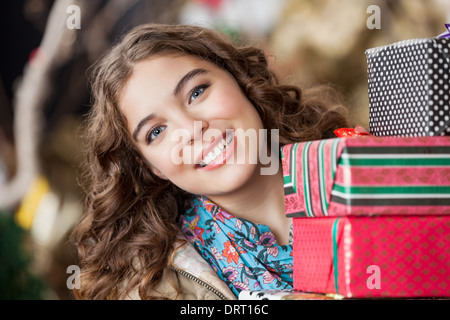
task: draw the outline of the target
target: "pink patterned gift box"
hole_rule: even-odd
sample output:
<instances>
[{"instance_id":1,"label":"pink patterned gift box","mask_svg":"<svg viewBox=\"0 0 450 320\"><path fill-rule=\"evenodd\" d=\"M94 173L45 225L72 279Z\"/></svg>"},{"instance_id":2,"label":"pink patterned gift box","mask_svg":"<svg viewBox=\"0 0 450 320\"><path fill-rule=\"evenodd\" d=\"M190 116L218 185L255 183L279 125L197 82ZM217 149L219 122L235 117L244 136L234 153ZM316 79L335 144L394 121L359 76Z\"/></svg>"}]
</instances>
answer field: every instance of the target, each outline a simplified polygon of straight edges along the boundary
<instances>
[{"instance_id":1,"label":"pink patterned gift box","mask_svg":"<svg viewBox=\"0 0 450 320\"><path fill-rule=\"evenodd\" d=\"M331 294L338 294L348 298L450 297L450 215L411 216L397 215L372 217L366 216L354 216L311 218L294 218L294 290Z\"/></svg>"},{"instance_id":2,"label":"pink patterned gift box","mask_svg":"<svg viewBox=\"0 0 450 320\"><path fill-rule=\"evenodd\" d=\"M286 145L282 147L282 162L284 179L286 214L290 217L316 217L349 215L412 214L450 214L450 137L383 137L365 136L363 137L339 138L306 142Z\"/></svg>"}]
</instances>

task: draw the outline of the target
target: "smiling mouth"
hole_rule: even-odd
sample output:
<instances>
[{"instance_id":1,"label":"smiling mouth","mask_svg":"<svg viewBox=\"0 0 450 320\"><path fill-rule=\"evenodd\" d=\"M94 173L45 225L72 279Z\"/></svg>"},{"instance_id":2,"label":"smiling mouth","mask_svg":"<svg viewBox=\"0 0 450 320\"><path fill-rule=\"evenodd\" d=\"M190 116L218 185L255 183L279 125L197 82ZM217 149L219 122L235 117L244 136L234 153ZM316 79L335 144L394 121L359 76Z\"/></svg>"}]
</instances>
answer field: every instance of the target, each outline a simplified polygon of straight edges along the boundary
<instances>
[{"instance_id":1,"label":"smiling mouth","mask_svg":"<svg viewBox=\"0 0 450 320\"><path fill-rule=\"evenodd\" d=\"M199 168L203 168L215 162L220 156L224 154L231 144L233 140L234 134L233 130L227 130L226 133L220 142L207 154L203 158L199 163L198 166Z\"/></svg>"}]
</instances>

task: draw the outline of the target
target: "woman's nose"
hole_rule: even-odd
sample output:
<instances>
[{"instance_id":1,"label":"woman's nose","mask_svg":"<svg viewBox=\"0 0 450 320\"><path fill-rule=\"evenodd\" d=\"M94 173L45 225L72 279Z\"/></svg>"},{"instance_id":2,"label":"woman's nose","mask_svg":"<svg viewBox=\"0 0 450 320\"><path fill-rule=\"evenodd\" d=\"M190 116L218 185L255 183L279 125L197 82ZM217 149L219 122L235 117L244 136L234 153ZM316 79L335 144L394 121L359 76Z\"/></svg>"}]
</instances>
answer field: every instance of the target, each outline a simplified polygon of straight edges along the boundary
<instances>
[{"instance_id":1,"label":"woman's nose","mask_svg":"<svg viewBox=\"0 0 450 320\"><path fill-rule=\"evenodd\" d=\"M175 120L177 129L182 131L183 140L184 140L186 144L192 144L196 141L202 141L202 136L204 132L208 127L208 122L204 120L197 119L188 115L184 114L180 114ZM177 133L178 135L181 133Z\"/></svg>"},{"instance_id":2,"label":"woman's nose","mask_svg":"<svg viewBox=\"0 0 450 320\"><path fill-rule=\"evenodd\" d=\"M201 142L203 139L203 135L205 131L208 127L208 123L206 121L202 120L194 120L193 122L193 126L191 126L190 137L190 144L192 144L197 141Z\"/></svg>"}]
</instances>

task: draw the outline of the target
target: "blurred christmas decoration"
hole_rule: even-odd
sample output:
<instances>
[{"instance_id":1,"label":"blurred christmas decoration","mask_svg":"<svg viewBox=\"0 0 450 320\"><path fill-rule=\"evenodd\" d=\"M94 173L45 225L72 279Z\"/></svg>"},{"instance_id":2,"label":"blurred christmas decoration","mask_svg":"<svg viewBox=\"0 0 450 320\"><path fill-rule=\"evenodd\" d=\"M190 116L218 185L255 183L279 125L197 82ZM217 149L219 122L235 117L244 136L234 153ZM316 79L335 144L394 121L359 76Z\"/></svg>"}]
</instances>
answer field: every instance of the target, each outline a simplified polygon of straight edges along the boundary
<instances>
[{"instance_id":1,"label":"blurred christmas decoration","mask_svg":"<svg viewBox=\"0 0 450 320\"><path fill-rule=\"evenodd\" d=\"M256 39L264 40L269 35L279 22L285 9L286 0L267 0L263 1L255 0L248 0L244 1L238 0L196 0L187 2L180 14L180 23L199 25L227 32L230 30L241 33L248 41L252 41Z\"/></svg>"},{"instance_id":2,"label":"blurred christmas decoration","mask_svg":"<svg viewBox=\"0 0 450 320\"><path fill-rule=\"evenodd\" d=\"M375 2L368 0L357 1L353 0L332 1L328 0L308 1L289 0L281 18L271 34L269 47L277 58L277 66L281 74L295 83L305 87L321 83L329 83L338 88L345 96L352 120L366 128L369 128L369 113L367 71L367 65L364 53L366 49L411 38L432 37L442 32L442 25L450 15L450 2L443 0L386 0L375 3L380 9L381 25L380 29L368 29L367 24L368 17L367 8Z\"/></svg>"},{"instance_id":3,"label":"blurred christmas decoration","mask_svg":"<svg viewBox=\"0 0 450 320\"><path fill-rule=\"evenodd\" d=\"M15 222L11 214L4 212L0 212L0 299L13 300L22 300L27 299L39 300L45 298L47 288L43 280L33 270L33 258L28 247L29 239L29 234Z\"/></svg>"}]
</instances>

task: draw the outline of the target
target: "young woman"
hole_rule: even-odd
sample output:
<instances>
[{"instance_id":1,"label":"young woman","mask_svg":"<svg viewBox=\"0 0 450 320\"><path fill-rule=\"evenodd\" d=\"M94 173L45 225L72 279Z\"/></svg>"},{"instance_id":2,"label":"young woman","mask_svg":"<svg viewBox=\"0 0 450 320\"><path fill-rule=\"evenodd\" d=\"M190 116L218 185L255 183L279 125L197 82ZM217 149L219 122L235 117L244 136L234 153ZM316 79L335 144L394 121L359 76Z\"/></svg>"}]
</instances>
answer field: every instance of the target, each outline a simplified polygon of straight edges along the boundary
<instances>
[{"instance_id":1,"label":"young woman","mask_svg":"<svg viewBox=\"0 0 450 320\"><path fill-rule=\"evenodd\" d=\"M94 299L236 299L241 290L258 290L270 288L290 288L292 284L292 246L290 236L291 221L285 217L283 179L280 165L267 175L262 171L272 164L261 161L261 154L271 146L331 137L334 129L348 126L345 109L329 88L317 87L304 93L297 87L281 84L269 69L263 50L251 47L236 47L222 35L207 29L192 26L148 24L140 26L131 31L98 62L92 72L93 105L87 121L84 185L87 193L84 216L72 235L78 248L82 272L80 289L76 291L77 298ZM272 160L279 155L273 148L268 152Z\"/></svg>"}]
</instances>

